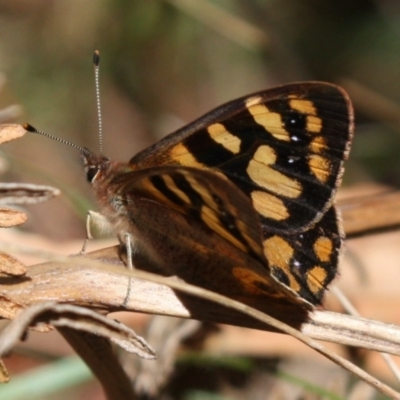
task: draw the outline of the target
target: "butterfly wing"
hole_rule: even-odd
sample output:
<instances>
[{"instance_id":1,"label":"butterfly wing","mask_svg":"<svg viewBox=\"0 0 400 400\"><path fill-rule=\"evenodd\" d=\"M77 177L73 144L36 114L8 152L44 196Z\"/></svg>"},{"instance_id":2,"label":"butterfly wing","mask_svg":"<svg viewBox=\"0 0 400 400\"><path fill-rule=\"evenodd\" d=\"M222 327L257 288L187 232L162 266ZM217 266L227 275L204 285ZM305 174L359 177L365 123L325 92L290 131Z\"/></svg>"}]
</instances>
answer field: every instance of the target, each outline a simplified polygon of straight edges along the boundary
<instances>
[{"instance_id":1,"label":"butterfly wing","mask_svg":"<svg viewBox=\"0 0 400 400\"><path fill-rule=\"evenodd\" d=\"M261 225L260 219L251 202L238 188L222 175L209 171L187 167L165 166L122 174L117 173L108 185L112 197L105 200L107 204L120 204L128 222L126 229L136 237L144 239L147 231L148 252L156 253L161 250L157 263L170 264L174 267L167 267L170 273L185 277L193 268L200 271L203 281L187 279L193 283L202 283L209 289L208 279L223 275L223 286L233 287L233 283L226 285L231 280L242 281L248 292L254 295L262 285L269 294L282 291L277 281L292 289L290 295L284 290L285 296L290 297L295 293L312 304L320 304L326 288L336 275L338 260L342 245L342 235L335 208L331 207L318 223L301 233L275 233ZM223 244L212 233L225 240L235 251L222 252ZM171 210L173 210L184 218L178 222ZM207 272L205 265L215 265L214 270ZM157 218L155 210L161 206L163 210ZM167 243L167 251L163 254L162 247ZM233 289L228 289L227 295L232 295ZM212 287L220 292L222 287ZM175 254L179 254L179 259L175 259ZM184 221L189 221L188 227Z\"/></svg>"},{"instance_id":2,"label":"butterfly wing","mask_svg":"<svg viewBox=\"0 0 400 400\"><path fill-rule=\"evenodd\" d=\"M108 185L109 198L104 199L106 204L118 204L117 212L124 215L124 220L128 222L125 227L139 242L139 253L146 253L164 273L176 275L188 282L204 287L248 304L295 325L302 320L311 308L310 304L299 297L296 292L283 285L272 275L264 254L260 220L250 201L238 188L222 175L209 171L189 167L163 166L122 174L116 173ZM93 182L94 188L98 185L103 186L100 177L98 182Z\"/></svg>"},{"instance_id":3,"label":"butterfly wing","mask_svg":"<svg viewBox=\"0 0 400 400\"><path fill-rule=\"evenodd\" d=\"M350 102L344 91L335 85L316 82L287 85L241 98L221 106L133 157L124 171L115 178L112 191L121 193L116 203L142 196L142 200L166 207L164 215L155 220L150 207L144 214L149 218L143 223L144 218L130 214L131 228L142 221L139 237L147 227L153 226L153 235L159 239L166 238L167 225L175 223L170 214L172 210L196 226L199 233L209 231L225 242L219 242L220 249L226 243L241 254L235 256L241 268L221 267L225 260L216 252L198 262L200 273L207 277L213 274L206 271L207 260L218 259L216 268L231 272L231 276L243 281L250 293L254 287L251 270L254 260L264 266L254 276L262 276L266 283L258 284L272 292L278 290L278 297L284 293L296 303L293 291L310 303L319 304L327 286L337 274L337 265L343 237L333 201L343 170L343 162L347 158L353 132L353 114ZM207 253L206 246L212 246L219 240L197 237L192 228L184 229L184 220L174 226L173 232L181 231L181 247L191 252ZM285 291L276 284L275 279L293 290ZM203 239L204 247L195 246L198 239ZM155 227L156 222L164 232L164 237ZM169 253L165 252L159 260L168 259ZM225 259L231 257L229 251L224 253ZM184 260L190 260L191 254L185 254ZM127 168L133 172L125 174Z\"/></svg>"},{"instance_id":4,"label":"butterfly wing","mask_svg":"<svg viewBox=\"0 0 400 400\"><path fill-rule=\"evenodd\" d=\"M221 106L191 124L172 134L133 158L130 163L133 168L142 168L156 165L175 164L219 171L225 175L251 199L264 227L273 232L298 232L306 229L318 221L332 204L333 197L341 179L344 161L348 155L353 129L353 115L350 102L344 91L337 86L325 83L313 82L287 85L241 98Z\"/></svg>"},{"instance_id":5,"label":"butterfly wing","mask_svg":"<svg viewBox=\"0 0 400 400\"><path fill-rule=\"evenodd\" d=\"M337 275L339 258L343 247L343 234L336 208L332 206L317 223L305 231L294 234L290 233L273 233L267 229L263 229L263 245L265 254L273 276L312 304L321 304L326 289Z\"/></svg>"},{"instance_id":6,"label":"butterfly wing","mask_svg":"<svg viewBox=\"0 0 400 400\"><path fill-rule=\"evenodd\" d=\"M110 182L109 191L113 198L106 200L114 204L117 197L125 206L127 215L136 209L132 206L140 199L161 204L165 207L180 213L191 220L201 221L204 227L215 233L243 252L247 253L262 263L266 264L262 246L261 226L257 215L252 208L251 203L235 186L224 177L208 171L187 167L163 166L122 174L116 174L115 178ZM131 220L136 221L139 217L135 215Z\"/></svg>"}]
</instances>

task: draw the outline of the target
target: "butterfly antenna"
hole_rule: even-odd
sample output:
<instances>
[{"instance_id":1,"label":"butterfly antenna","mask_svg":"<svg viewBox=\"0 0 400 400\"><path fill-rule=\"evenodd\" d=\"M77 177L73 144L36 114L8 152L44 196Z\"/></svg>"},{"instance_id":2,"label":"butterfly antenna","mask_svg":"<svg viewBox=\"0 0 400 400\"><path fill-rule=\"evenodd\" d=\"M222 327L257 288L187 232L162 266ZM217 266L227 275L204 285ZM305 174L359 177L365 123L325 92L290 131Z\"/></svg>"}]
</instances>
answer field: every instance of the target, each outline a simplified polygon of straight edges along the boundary
<instances>
[{"instance_id":1,"label":"butterfly antenna","mask_svg":"<svg viewBox=\"0 0 400 400\"><path fill-rule=\"evenodd\" d=\"M74 148L86 153L87 149L84 148L73 143L68 141L69 140L62 139L42 131L40 131L35 128L31 125L27 123L23 124L24 129L29 132L38 134L64 144Z\"/></svg>"},{"instance_id":2,"label":"butterfly antenna","mask_svg":"<svg viewBox=\"0 0 400 400\"><path fill-rule=\"evenodd\" d=\"M98 50L97 49L94 53L93 59L95 78L96 101L97 107L98 120L99 132L99 145L100 155L102 155L103 151L103 145L102 122L101 105L100 96L99 72L100 54Z\"/></svg>"}]
</instances>

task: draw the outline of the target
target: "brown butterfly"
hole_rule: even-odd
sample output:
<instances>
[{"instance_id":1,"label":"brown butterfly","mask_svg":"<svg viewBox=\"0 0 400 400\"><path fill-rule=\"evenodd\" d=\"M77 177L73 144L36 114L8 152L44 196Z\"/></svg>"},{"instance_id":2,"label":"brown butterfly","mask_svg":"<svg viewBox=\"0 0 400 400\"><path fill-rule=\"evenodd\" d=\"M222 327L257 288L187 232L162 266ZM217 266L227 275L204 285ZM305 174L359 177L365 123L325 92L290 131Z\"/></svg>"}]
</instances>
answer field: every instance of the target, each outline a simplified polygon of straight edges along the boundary
<instances>
[{"instance_id":1,"label":"brown butterfly","mask_svg":"<svg viewBox=\"0 0 400 400\"><path fill-rule=\"evenodd\" d=\"M325 289L336 276L343 239L341 224L334 205L334 197L343 173L343 163L348 155L353 133L353 111L347 94L339 86L318 82L306 82L286 85L240 98L221 106L137 154L127 163L112 161L102 155L96 156L86 148L81 151L87 177L98 200L102 214L109 220L117 233L129 233L133 239L133 261L135 265L145 265L164 274L176 275L188 282L214 291L253 306L283 321L295 326L304 321L312 307L321 303ZM26 130L37 131L27 124Z\"/></svg>"}]
</instances>

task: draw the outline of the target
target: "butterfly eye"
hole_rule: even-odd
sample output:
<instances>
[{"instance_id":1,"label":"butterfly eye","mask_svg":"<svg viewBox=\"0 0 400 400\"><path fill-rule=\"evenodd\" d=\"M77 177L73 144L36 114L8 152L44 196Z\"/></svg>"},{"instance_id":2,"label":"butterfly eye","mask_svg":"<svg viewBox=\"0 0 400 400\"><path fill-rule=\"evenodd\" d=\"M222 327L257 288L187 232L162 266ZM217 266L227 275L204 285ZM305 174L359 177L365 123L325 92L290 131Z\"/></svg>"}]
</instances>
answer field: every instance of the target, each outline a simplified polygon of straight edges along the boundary
<instances>
[{"instance_id":1,"label":"butterfly eye","mask_svg":"<svg viewBox=\"0 0 400 400\"><path fill-rule=\"evenodd\" d=\"M99 171L99 168L97 167L88 167L86 172L86 176L89 183L91 183L92 182Z\"/></svg>"}]
</instances>

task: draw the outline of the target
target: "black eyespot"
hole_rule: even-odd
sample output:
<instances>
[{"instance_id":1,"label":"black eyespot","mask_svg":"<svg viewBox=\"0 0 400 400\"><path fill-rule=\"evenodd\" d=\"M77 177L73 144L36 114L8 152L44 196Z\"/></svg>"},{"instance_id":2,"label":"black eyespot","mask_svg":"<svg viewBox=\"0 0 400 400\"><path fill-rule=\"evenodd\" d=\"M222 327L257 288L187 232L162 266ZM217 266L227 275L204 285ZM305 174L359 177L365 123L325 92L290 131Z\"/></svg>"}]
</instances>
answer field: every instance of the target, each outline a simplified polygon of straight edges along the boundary
<instances>
[{"instance_id":1,"label":"black eyespot","mask_svg":"<svg viewBox=\"0 0 400 400\"><path fill-rule=\"evenodd\" d=\"M285 115L284 119L285 127L287 130L294 129L304 130L306 127L306 118L304 114L296 113L297 112L293 112L286 115Z\"/></svg>"},{"instance_id":2,"label":"black eyespot","mask_svg":"<svg viewBox=\"0 0 400 400\"><path fill-rule=\"evenodd\" d=\"M97 167L88 167L86 172L86 176L89 183L91 183L97 174L99 170L99 168Z\"/></svg>"}]
</instances>

